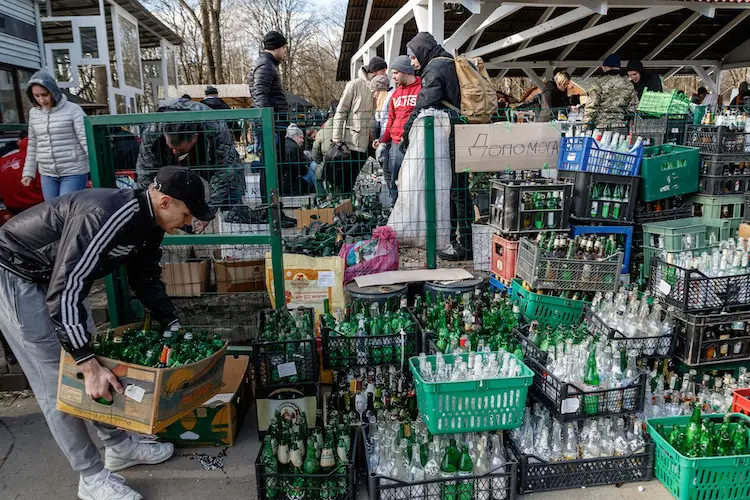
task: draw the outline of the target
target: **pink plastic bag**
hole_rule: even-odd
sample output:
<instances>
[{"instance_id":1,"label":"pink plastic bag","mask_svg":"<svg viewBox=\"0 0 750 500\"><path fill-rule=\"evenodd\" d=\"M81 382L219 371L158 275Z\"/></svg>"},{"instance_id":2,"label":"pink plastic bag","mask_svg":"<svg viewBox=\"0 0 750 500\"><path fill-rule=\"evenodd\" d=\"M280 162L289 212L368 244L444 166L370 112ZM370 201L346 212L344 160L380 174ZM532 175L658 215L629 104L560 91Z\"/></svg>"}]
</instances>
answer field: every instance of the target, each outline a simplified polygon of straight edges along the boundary
<instances>
[{"instance_id":1,"label":"pink plastic bag","mask_svg":"<svg viewBox=\"0 0 750 500\"><path fill-rule=\"evenodd\" d=\"M349 281L355 277L393 270L399 270L399 248L393 228L386 226L375 228L372 239L352 244L344 244L339 253L339 257L343 258L346 264L345 275L345 281Z\"/></svg>"}]
</instances>

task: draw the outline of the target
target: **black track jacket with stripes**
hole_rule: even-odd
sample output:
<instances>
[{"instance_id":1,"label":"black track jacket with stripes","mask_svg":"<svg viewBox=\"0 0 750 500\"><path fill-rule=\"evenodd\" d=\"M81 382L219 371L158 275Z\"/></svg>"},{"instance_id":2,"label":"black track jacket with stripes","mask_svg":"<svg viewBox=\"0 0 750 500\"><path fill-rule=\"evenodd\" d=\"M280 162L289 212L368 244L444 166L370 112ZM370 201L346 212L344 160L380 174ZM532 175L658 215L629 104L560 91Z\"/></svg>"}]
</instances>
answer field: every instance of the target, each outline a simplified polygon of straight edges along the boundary
<instances>
[{"instance_id":1,"label":"black track jacket with stripes","mask_svg":"<svg viewBox=\"0 0 750 500\"><path fill-rule=\"evenodd\" d=\"M122 265L126 265L129 284L136 295L162 325L168 325L178 318L161 279L161 243L165 232L156 224L147 192L143 190L115 189L90 189L69 194L35 206L14 217L0 228L0 266L27 280L46 285L46 305L62 347L80 363L93 357L92 332L87 331L87 313L83 304L94 281L111 273Z\"/></svg>"}]
</instances>

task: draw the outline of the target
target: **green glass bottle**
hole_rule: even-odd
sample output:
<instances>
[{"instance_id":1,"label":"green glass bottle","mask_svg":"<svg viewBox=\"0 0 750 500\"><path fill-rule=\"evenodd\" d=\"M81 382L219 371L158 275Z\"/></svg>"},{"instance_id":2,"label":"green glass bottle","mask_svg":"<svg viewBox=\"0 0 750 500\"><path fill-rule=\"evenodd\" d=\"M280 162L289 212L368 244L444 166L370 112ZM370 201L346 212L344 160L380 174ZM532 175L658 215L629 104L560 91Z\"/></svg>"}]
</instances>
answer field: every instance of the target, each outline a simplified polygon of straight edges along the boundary
<instances>
[{"instance_id":1,"label":"green glass bottle","mask_svg":"<svg viewBox=\"0 0 750 500\"><path fill-rule=\"evenodd\" d=\"M736 426L732 435L732 439L731 452L732 455L746 455L748 450L747 441L748 443L747 429L744 422L739 422Z\"/></svg>"},{"instance_id":2,"label":"green glass bottle","mask_svg":"<svg viewBox=\"0 0 750 500\"><path fill-rule=\"evenodd\" d=\"M316 457L314 438L307 441L307 448L304 462L303 466L303 470L306 475L318 474L320 470L319 463ZM314 490L314 484L309 484L308 491Z\"/></svg>"},{"instance_id":3,"label":"green glass bottle","mask_svg":"<svg viewBox=\"0 0 750 500\"><path fill-rule=\"evenodd\" d=\"M708 419L704 419L702 423L699 444L699 456L704 457L710 457L714 456L716 452L713 434L713 425Z\"/></svg>"},{"instance_id":4,"label":"green glass bottle","mask_svg":"<svg viewBox=\"0 0 750 500\"><path fill-rule=\"evenodd\" d=\"M276 476L278 472L278 463L272 447L270 435L265 435L264 440L261 461L263 465L266 476L266 495L269 500L276 499L279 495L279 490Z\"/></svg>"},{"instance_id":5,"label":"green glass bottle","mask_svg":"<svg viewBox=\"0 0 750 500\"><path fill-rule=\"evenodd\" d=\"M684 445L684 433L679 425L675 425L669 434L668 441L673 447L677 452L682 453Z\"/></svg>"},{"instance_id":6,"label":"green glass bottle","mask_svg":"<svg viewBox=\"0 0 750 500\"><path fill-rule=\"evenodd\" d=\"M599 389L600 381L596 359L596 349L591 349L587 362L584 380L587 391L595 391ZM595 415L599 413L599 397L595 394L584 396L584 410L587 415Z\"/></svg>"},{"instance_id":7,"label":"green glass bottle","mask_svg":"<svg viewBox=\"0 0 750 500\"><path fill-rule=\"evenodd\" d=\"M457 467L451 458L450 447L446 451L441 462L440 471L440 478L444 481L441 485L441 500L457 500L457 485L455 481L455 478L457 474Z\"/></svg>"},{"instance_id":8,"label":"green glass bottle","mask_svg":"<svg viewBox=\"0 0 750 500\"><path fill-rule=\"evenodd\" d=\"M717 456L730 456L733 442L730 425L730 414L725 414L720 428L716 453Z\"/></svg>"},{"instance_id":9,"label":"green glass bottle","mask_svg":"<svg viewBox=\"0 0 750 500\"><path fill-rule=\"evenodd\" d=\"M458 500L473 500L473 480L471 479L473 472L473 463L469 455L467 446L463 446L462 449L458 464Z\"/></svg>"},{"instance_id":10,"label":"green glass bottle","mask_svg":"<svg viewBox=\"0 0 750 500\"><path fill-rule=\"evenodd\" d=\"M611 203L610 201L612 197L612 191L609 184L607 185L604 190L602 197L603 200L605 200L602 205L601 216L603 218L609 218L610 212L610 207Z\"/></svg>"},{"instance_id":11,"label":"green glass bottle","mask_svg":"<svg viewBox=\"0 0 750 500\"><path fill-rule=\"evenodd\" d=\"M686 428L683 449L686 453L690 453L697 444L700 438L701 422L700 405L695 404L691 418Z\"/></svg>"},{"instance_id":12,"label":"green glass bottle","mask_svg":"<svg viewBox=\"0 0 750 500\"><path fill-rule=\"evenodd\" d=\"M324 443L320 459L320 471L323 473L328 473L332 471L336 465L334 453L334 444L333 429L329 427L326 431L325 436L325 443Z\"/></svg>"},{"instance_id":13,"label":"green glass bottle","mask_svg":"<svg viewBox=\"0 0 750 500\"><path fill-rule=\"evenodd\" d=\"M324 313L321 319L323 326L334 330L336 322L334 318L330 311L330 303L327 297L324 301Z\"/></svg>"}]
</instances>

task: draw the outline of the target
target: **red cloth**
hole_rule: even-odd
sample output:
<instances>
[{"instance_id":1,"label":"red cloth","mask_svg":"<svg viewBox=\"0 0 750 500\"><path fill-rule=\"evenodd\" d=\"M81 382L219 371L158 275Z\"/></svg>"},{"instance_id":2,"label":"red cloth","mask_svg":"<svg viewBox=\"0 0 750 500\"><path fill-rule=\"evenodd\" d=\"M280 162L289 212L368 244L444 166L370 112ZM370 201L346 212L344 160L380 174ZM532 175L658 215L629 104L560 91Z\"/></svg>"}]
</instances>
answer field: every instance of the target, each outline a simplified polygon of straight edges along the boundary
<instances>
[{"instance_id":1,"label":"red cloth","mask_svg":"<svg viewBox=\"0 0 750 500\"><path fill-rule=\"evenodd\" d=\"M22 186L21 181L24 163L25 162L28 139L25 138L20 141L19 149L0 157L0 196L8 209L13 213L17 213L31 207L44 201L41 188L40 175L36 175L32 184L28 187Z\"/></svg>"},{"instance_id":2,"label":"red cloth","mask_svg":"<svg viewBox=\"0 0 750 500\"><path fill-rule=\"evenodd\" d=\"M380 142L386 143L389 142L400 143L404 130L405 125L415 107L417 96L421 88L421 80L418 76L414 83L406 87L400 86L394 91L391 97L388 108L388 121Z\"/></svg>"}]
</instances>

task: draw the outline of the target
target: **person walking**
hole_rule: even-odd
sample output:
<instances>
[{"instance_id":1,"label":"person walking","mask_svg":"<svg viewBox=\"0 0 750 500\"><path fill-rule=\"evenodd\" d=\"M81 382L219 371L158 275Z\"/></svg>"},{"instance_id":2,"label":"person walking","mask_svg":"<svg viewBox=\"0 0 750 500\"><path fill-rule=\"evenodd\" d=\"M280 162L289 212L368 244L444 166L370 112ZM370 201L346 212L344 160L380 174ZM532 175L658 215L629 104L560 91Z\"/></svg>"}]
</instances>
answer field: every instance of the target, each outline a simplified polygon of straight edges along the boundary
<instances>
[{"instance_id":1,"label":"person walking","mask_svg":"<svg viewBox=\"0 0 750 500\"><path fill-rule=\"evenodd\" d=\"M174 453L173 444L133 438L122 430L99 423L92 424L105 447L104 461L89 434L84 420L56 409L61 346L74 360L83 374L87 397L111 399L110 387L122 395L123 387L112 372L97 361L92 344L95 328L86 298L94 281L126 266L129 284L137 297L165 329L176 330L180 327L175 309L161 280L161 244L165 232L171 233L196 219L206 222L214 218L214 212L206 203L207 186L197 173L184 167L169 166L160 170L147 190L117 189L94 189L70 193L35 206L14 217L0 228L0 327L27 378L55 440L79 478L77 491L79 500L139 500L143 497L125 484L124 478L113 473L140 464L156 464L168 460Z\"/></svg>"},{"instance_id":2,"label":"person walking","mask_svg":"<svg viewBox=\"0 0 750 500\"><path fill-rule=\"evenodd\" d=\"M41 175L41 186L45 201L65 194L84 189L88 183L90 171L84 121L85 113L81 107L69 101L59 88L53 76L44 69L35 73L27 83L26 92L32 106L29 113L28 132L28 145L21 183L27 187L31 186L36 176Z\"/></svg>"},{"instance_id":3,"label":"person walking","mask_svg":"<svg viewBox=\"0 0 750 500\"><path fill-rule=\"evenodd\" d=\"M621 61L619 55L613 54L604 59L602 66L604 75L594 78L588 92L588 100L584 109L584 117L583 122L591 128L607 129L618 128L628 128L629 114L633 112L637 104L637 92L631 83L621 75Z\"/></svg>"}]
</instances>

